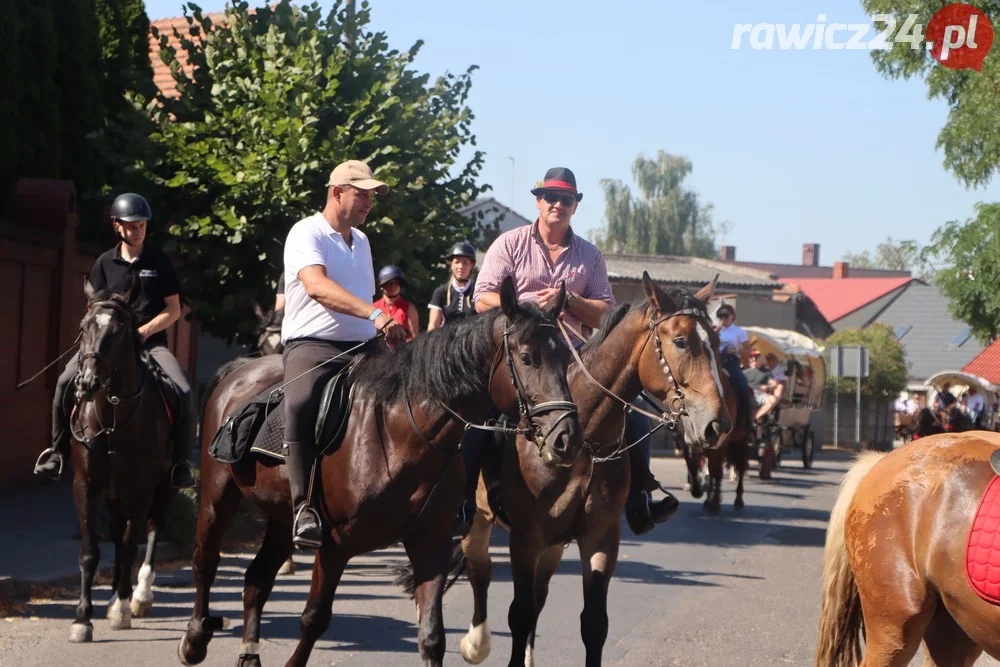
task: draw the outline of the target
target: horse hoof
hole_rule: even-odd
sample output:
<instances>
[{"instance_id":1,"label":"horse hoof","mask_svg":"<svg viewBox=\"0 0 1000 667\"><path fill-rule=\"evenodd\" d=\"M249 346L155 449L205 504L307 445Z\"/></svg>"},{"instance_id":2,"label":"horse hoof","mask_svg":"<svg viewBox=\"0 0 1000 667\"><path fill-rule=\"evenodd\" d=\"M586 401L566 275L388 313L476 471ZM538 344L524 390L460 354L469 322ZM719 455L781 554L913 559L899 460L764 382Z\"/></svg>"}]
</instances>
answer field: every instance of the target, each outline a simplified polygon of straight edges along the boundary
<instances>
[{"instance_id":1,"label":"horse hoof","mask_svg":"<svg viewBox=\"0 0 1000 667\"><path fill-rule=\"evenodd\" d=\"M743 499L741 498L736 498L735 502L734 503L734 507L737 509L742 509L745 507L745 503Z\"/></svg>"},{"instance_id":2,"label":"horse hoof","mask_svg":"<svg viewBox=\"0 0 1000 667\"><path fill-rule=\"evenodd\" d=\"M111 629L117 630L130 629L131 625L132 611L128 603L117 597L108 609L108 618Z\"/></svg>"},{"instance_id":3,"label":"horse hoof","mask_svg":"<svg viewBox=\"0 0 1000 667\"><path fill-rule=\"evenodd\" d=\"M711 514L719 514L721 511L721 504L712 503L710 500L706 500L703 506L705 511Z\"/></svg>"},{"instance_id":4,"label":"horse hoof","mask_svg":"<svg viewBox=\"0 0 1000 667\"><path fill-rule=\"evenodd\" d=\"M181 664L189 666L200 664L204 660L207 655L207 641L197 646L192 644L189 640L186 634L180 641L178 645L177 655Z\"/></svg>"},{"instance_id":5,"label":"horse hoof","mask_svg":"<svg viewBox=\"0 0 1000 667\"><path fill-rule=\"evenodd\" d=\"M483 623L477 626L471 625L467 635L460 640L460 652L464 660L470 664L479 664L485 660L490 654L491 650L491 635L488 623L484 621Z\"/></svg>"},{"instance_id":6,"label":"horse hoof","mask_svg":"<svg viewBox=\"0 0 1000 667\"><path fill-rule=\"evenodd\" d=\"M704 493L702 488L696 488L698 489L693 489L691 490L691 494L694 499L700 499Z\"/></svg>"},{"instance_id":7,"label":"horse hoof","mask_svg":"<svg viewBox=\"0 0 1000 667\"><path fill-rule=\"evenodd\" d=\"M72 623L69 639L70 643L88 643L93 641L93 626L89 623Z\"/></svg>"},{"instance_id":8,"label":"horse hoof","mask_svg":"<svg viewBox=\"0 0 1000 667\"><path fill-rule=\"evenodd\" d=\"M140 617L146 616L152 608L153 604L153 599L145 600L141 600L134 596L133 596L130 607L133 616Z\"/></svg>"},{"instance_id":9,"label":"horse hoof","mask_svg":"<svg viewBox=\"0 0 1000 667\"><path fill-rule=\"evenodd\" d=\"M237 660L236 667L261 667L261 662L258 655L240 655Z\"/></svg>"},{"instance_id":10,"label":"horse hoof","mask_svg":"<svg viewBox=\"0 0 1000 667\"><path fill-rule=\"evenodd\" d=\"M295 573L296 569L294 561L290 556L282 565L276 574L281 575L290 575Z\"/></svg>"}]
</instances>

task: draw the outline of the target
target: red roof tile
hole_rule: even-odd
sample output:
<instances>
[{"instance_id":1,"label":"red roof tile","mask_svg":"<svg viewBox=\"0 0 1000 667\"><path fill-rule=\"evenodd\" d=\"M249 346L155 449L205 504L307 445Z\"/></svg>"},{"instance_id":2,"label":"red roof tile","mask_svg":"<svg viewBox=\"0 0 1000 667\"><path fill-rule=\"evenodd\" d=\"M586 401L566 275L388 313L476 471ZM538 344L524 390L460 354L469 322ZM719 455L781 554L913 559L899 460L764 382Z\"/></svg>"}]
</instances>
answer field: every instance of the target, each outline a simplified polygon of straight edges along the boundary
<instances>
[{"instance_id":1,"label":"red roof tile","mask_svg":"<svg viewBox=\"0 0 1000 667\"><path fill-rule=\"evenodd\" d=\"M176 57L185 73L190 76L194 68L187 61L187 55L174 35L174 27L183 36L189 36L189 27L186 17L178 17L159 19L151 22L151 27L156 27L161 36L167 36L169 45L175 49ZM169 68L160 57L161 47L159 41L153 36L152 29L149 36L150 59L153 71L154 83L166 97L177 97L177 86ZM215 24L225 19L224 11L206 14Z\"/></svg>"},{"instance_id":2,"label":"red roof tile","mask_svg":"<svg viewBox=\"0 0 1000 667\"><path fill-rule=\"evenodd\" d=\"M1000 384L1000 339L997 339L969 362L961 371L976 375L985 379L994 384Z\"/></svg>"},{"instance_id":3,"label":"red roof tile","mask_svg":"<svg viewBox=\"0 0 1000 667\"><path fill-rule=\"evenodd\" d=\"M798 278L779 278L780 281L793 284L811 299L826 319L831 323L849 314L915 280L911 277L875 278L812 278L808 279Z\"/></svg>"}]
</instances>

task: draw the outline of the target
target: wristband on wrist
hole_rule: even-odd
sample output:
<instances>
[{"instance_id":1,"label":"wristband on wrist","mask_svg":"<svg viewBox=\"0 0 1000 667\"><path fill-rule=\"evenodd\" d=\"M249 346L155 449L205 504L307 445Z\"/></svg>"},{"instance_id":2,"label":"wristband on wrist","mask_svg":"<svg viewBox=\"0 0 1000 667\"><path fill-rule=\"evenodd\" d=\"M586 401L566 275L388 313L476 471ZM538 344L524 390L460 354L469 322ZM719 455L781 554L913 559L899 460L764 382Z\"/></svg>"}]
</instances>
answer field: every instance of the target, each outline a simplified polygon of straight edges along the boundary
<instances>
[{"instance_id":1,"label":"wristband on wrist","mask_svg":"<svg viewBox=\"0 0 1000 667\"><path fill-rule=\"evenodd\" d=\"M368 318L370 322L374 322L377 318L380 315L384 314L382 310L377 308L373 311L373 312Z\"/></svg>"}]
</instances>

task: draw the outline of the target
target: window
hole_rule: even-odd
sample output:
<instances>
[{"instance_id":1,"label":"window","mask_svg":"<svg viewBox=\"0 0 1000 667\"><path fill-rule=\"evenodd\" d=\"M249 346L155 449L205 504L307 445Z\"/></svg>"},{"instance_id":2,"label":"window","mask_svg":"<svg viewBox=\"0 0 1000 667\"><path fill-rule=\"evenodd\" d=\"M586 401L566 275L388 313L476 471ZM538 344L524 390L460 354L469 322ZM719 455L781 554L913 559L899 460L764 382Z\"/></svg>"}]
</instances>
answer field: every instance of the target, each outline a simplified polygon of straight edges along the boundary
<instances>
[{"instance_id":1,"label":"window","mask_svg":"<svg viewBox=\"0 0 1000 667\"><path fill-rule=\"evenodd\" d=\"M909 325L904 325L896 327L895 332L895 338L900 339L908 333L913 327Z\"/></svg>"},{"instance_id":2,"label":"window","mask_svg":"<svg viewBox=\"0 0 1000 667\"><path fill-rule=\"evenodd\" d=\"M971 334L971 327L966 327L949 343L949 347L955 348L959 347L963 344L970 338Z\"/></svg>"}]
</instances>

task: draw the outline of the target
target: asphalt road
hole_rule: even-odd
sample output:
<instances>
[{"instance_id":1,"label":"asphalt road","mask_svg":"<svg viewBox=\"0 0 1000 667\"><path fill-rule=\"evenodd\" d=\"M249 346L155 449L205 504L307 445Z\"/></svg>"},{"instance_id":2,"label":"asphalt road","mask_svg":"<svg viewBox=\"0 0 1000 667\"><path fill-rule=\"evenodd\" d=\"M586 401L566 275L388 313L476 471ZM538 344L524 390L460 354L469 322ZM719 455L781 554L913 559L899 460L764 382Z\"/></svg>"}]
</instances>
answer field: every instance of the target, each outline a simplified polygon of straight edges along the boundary
<instances>
[{"instance_id":1,"label":"asphalt road","mask_svg":"<svg viewBox=\"0 0 1000 667\"><path fill-rule=\"evenodd\" d=\"M733 510L733 484L726 482L722 515L705 516L700 503L680 491L684 469L676 459L656 459L653 470L684 499L678 515L642 540L626 539L610 591L610 631L603 658L608 665L772 666L812 664L818 615L822 549L827 518L848 459L844 453L821 451L811 471L792 460L767 483L750 476L745 510ZM94 644L74 645L67 642L75 601L64 599L35 601L23 615L0 620L0 666L21 667L63 664L108 666L177 665L176 645L186 625L193 599L188 568L162 574L157 582L155 606L149 617L134 620L131 631L111 631L104 617L109 590L105 585L96 593ZM338 590L332 625L313 653L312 665L418 665L414 605L392 583L391 568L403 559L402 549L394 548L354 561ZM555 578L540 623L535 652L535 665L582 665L584 652L579 635L579 615L582 605L578 551L571 545ZM298 554L299 573L281 578L264 613L261 659L265 665L284 665L298 638L298 620L309 585L309 560ZM229 554L224 558L213 594L213 609L233 620L233 628L219 633L211 644L205 666L234 665L240 642L242 575L251 554ZM493 553L495 568L490 600L493 653L484 665L503 665L509 659L510 643L505 617L512 593L503 534L495 532ZM457 645L471 618L472 594L464 579L446 595L447 664L463 665ZM983 658L977 665L997 664Z\"/></svg>"}]
</instances>

